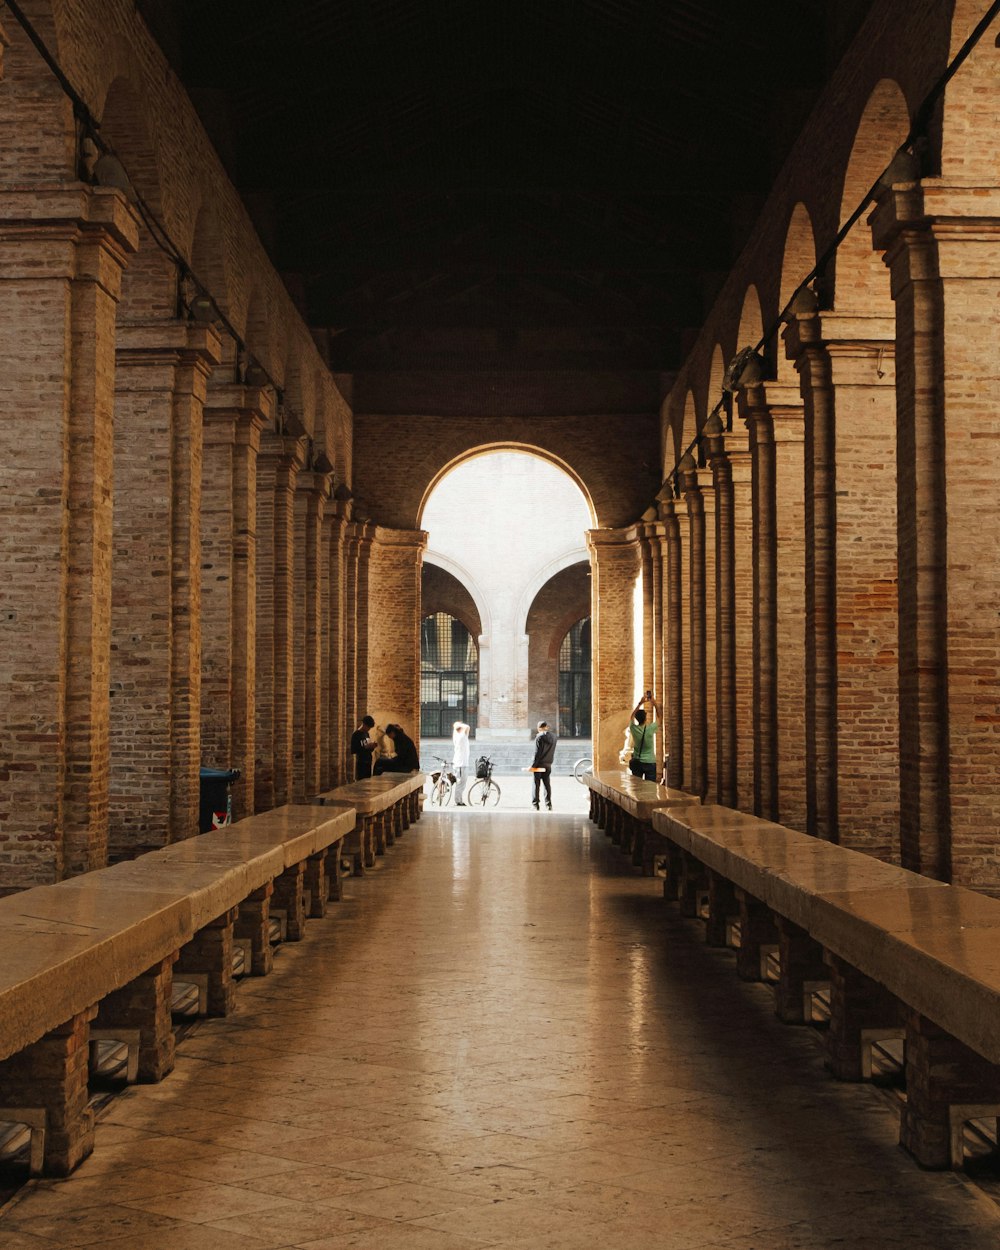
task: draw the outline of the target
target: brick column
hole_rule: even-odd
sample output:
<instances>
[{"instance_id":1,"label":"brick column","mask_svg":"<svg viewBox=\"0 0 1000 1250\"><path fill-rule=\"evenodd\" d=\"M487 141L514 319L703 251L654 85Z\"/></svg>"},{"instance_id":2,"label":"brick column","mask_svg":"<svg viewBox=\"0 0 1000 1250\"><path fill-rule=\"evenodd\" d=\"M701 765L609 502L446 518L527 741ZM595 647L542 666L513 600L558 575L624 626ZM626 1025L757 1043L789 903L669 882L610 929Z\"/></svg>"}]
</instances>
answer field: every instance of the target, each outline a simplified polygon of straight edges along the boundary
<instances>
[{"instance_id":1,"label":"brick column","mask_svg":"<svg viewBox=\"0 0 1000 1250\"><path fill-rule=\"evenodd\" d=\"M366 541L369 548L365 621L371 621L371 631L366 650L367 661L366 686L371 713L382 726L391 721L399 723L419 747L420 713L420 619L422 554L428 540L425 532L371 526Z\"/></svg>"},{"instance_id":2,"label":"brick column","mask_svg":"<svg viewBox=\"0 0 1000 1250\"><path fill-rule=\"evenodd\" d=\"M705 505L695 460L688 453L679 465L679 479L686 503L689 539L688 580L688 648L687 689L689 693L687 729L689 749L689 766L685 780L685 788L703 798L707 793L708 714L706 672L706 560Z\"/></svg>"},{"instance_id":3,"label":"brick column","mask_svg":"<svg viewBox=\"0 0 1000 1250\"><path fill-rule=\"evenodd\" d=\"M0 358L4 384L0 393L0 577L5 598L0 620L0 808L4 813L0 847L0 894L100 867L107 860L108 770L114 354L116 308L124 265L137 245L137 223L120 192L71 185L65 188L5 190L0 196L0 320L4 327Z\"/></svg>"},{"instance_id":4,"label":"brick column","mask_svg":"<svg viewBox=\"0 0 1000 1250\"><path fill-rule=\"evenodd\" d=\"M667 729L665 721L666 715L666 683L664 667L665 649L665 605L664 588L666 564L665 557L665 528L658 520L646 522L645 530L646 541L650 547L653 594L652 614L653 630L653 652L652 687L658 703L661 723L657 744L657 776L661 776Z\"/></svg>"},{"instance_id":5,"label":"brick column","mask_svg":"<svg viewBox=\"0 0 1000 1250\"><path fill-rule=\"evenodd\" d=\"M242 777L233 786L234 819L253 812L255 749L255 675L257 516L256 503L257 463L261 433L274 414L270 391L239 385L210 387L205 417L202 494L202 614L201 757L207 766L240 768Z\"/></svg>"},{"instance_id":6,"label":"brick column","mask_svg":"<svg viewBox=\"0 0 1000 1250\"><path fill-rule=\"evenodd\" d=\"M716 604L717 724L717 798L721 804L752 811L754 791L754 713L753 682L754 660L752 468L747 434L741 429L723 433L719 422L712 422L705 428L715 499L717 600Z\"/></svg>"},{"instance_id":7,"label":"brick column","mask_svg":"<svg viewBox=\"0 0 1000 1250\"><path fill-rule=\"evenodd\" d=\"M801 400L798 388L771 382L748 386L738 394L739 411L748 428L753 479L752 495L753 519L755 811L766 818L804 827L805 811L802 692L804 679L804 572L802 562L802 511Z\"/></svg>"},{"instance_id":8,"label":"brick column","mask_svg":"<svg viewBox=\"0 0 1000 1250\"><path fill-rule=\"evenodd\" d=\"M647 531L647 524L654 519L655 512L651 509L643 515L639 543L641 572L643 637L642 642L642 677L643 689L657 690L655 678L654 618L655 608L655 601L653 579L653 554Z\"/></svg>"},{"instance_id":9,"label":"brick column","mask_svg":"<svg viewBox=\"0 0 1000 1250\"><path fill-rule=\"evenodd\" d=\"M259 812L288 802L291 793L292 753L294 586L294 505L295 483L304 460L306 440L295 435L264 435L258 461L257 507L257 545L256 728L255 809Z\"/></svg>"},{"instance_id":10,"label":"brick column","mask_svg":"<svg viewBox=\"0 0 1000 1250\"><path fill-rule=\"evenodd\" d=\"M329 776L323 788L332 788L350 780L348 748L352 729L346 708L345 571L346 530L349 505L342 498L342 487L337 487L332 505L327 512L327 549L329 565L328 583L329 591L328 613L330 638L327 684L329 704L330 735Z\"/></svg>"},{"instance_id":11,"label":"brick column","mask_svg":"<svg viewBox=\"0 0 1000 1250\"><path fill-rule=\"evenodd\" d=\"M782 824L803 832L807 826L805 735L805 597L804 442L803 408L797 386L791 396L789 388L768 382L765 391L773 431L776 487L776 647L778 667L777 698L778 818Z\"/></svg>"},{"instance_id":12,"label":"brick column","mask_svg":"<svg viewBox=\"0 0 1000 1250\"><path fill-rule=\"evenodd\" d=\"M817 432L812 446L812 533L818 577L812 635L815 651L816 763L817 833L888 860L895 858L898 820L898 727L895 464L892 318L801 310L789 325L785 340L799 361L809 426ZM807 450L807 493L810 462Z\"/></svg>"},{"instance_id":13,"label":"brick column","mask_svg":"<svg viewBox=\"0 0 1000 1250\"><path fill-rule=\"evenodd\" d=\"M201 548L200 539L203 415L209 372L221 357L219 338L209 326L179 321L133 322L119 327L117 349L115 471L114 576L112 599L111 743L112 747L110 851L123 856L197 834L199 800L201 640Z\"/></svg>"},{"instance_id":14,"label":"brick column","mask_svg":"<svg viewBox=\"0 0 1000 1250\"><path fill-rule=\"evenodd\" d=\"M817 308L806 306L807 293L803 293L797 312L790 317L784 332L786 351L799 373L804 406L805 436L804 442L806 614L806 762L807 832L826 839L836 840L837 823L836 556L836 440L833 386L829 356L824 347Z\"/></svg>"},{"instance_id":15,"label":"brick column","mask_svg":"<svg viewBox=\"0 0 1000 1250\"><path fill-rule=\"evenodd\" d=\"M359 527L350 521L346 527L344 598L344 646L345 732L351 732L365 713L359 709L358 694L358 633L357 610ZM351 765L349 754L346 758L349 770Z\"/></svg>"},{"instance_id":16,"label":"brick column","mask_svg":"<svg viewBox=\"0 0 1000 1250\"><path fill-rule=\"evenodd\" d=\"M371 563L374 536L376 528L372 522L366 520L357 522L357 555L356 559L357 581L355 604L356 658L356 698L359 718L368 711L372 698L370 682L370 650L371 634L382 629L379 622L372 612ZM419 721L419 697L418 693L418 717ZM416 742L416 733L411 734ZM418 649L419 645L419 628L418 624ZM382 723L376 716L377 723Z\"/></svg>"},{"instance_id":17,"label":"brick column","mask_svg":"<svg viewBox=\"0 0 1000 1250\"><path fill-rule=\"evenodd\" d=\"M291 798L293 802L300 802L321 791L323 673L320 669L323 633L322 605L328 573L323 557L323 526L324 512L331 488L331 471L324 459L312 468L297 474L295 496L294 582L293 677L292 759L293 763Z\"/></svg>"},{"instance_id":18,"label":"brick column","mask_svg":"<svg viewBox=\"0 0 1000 1250\"><path fill-rule=\"evenodd\" d=\"M633 615L634 589L640 566L638 535L636 530L601 529L588 531L588 546L591 554L592 586L593 712L595 768L616 769L623 740L625 722L634 703L634 644Z\"/></svg>"},{"instance_id":19,"label":"brick column","mask_svg":"<svg viewBox=\"0 0 1000 1250\"><path fill-rule=\"evenodd\" d=\"M685 631L683 605L680 530L678 518L679 503L669 494L659 501L665 532L666 574L664 584L665 614L665 717L666 721L665 746L669 754L668 781L670 786L678 788L683 784L685 744L684 736L683 693L685 678L683 659L683 635Z\"/></svg>"},{"instance_id":20,"label":"brick column","mask_svg":"<svg viewBox=\"0 0 1000 1250\"><path fill-rule=\"evenodd\" d=\"M996 693L1000 680L996 633L1000 604L1000 579L992 521L1000 479L1000 465L992 451L1000 434L1000 412L997 407L1000 361L996 350L997 278L1000 273L1000 191L926 181L899 185L884 193L871 218L875 246L885 251L896 308L896 398L898 466L898 506L901 853L905 867L995 894L1000 893L1000 861L985 834L1000 825L1000 733Z\"/></svg>"},{"instance_id":21,"label":"brick column","mask_svg":"<svg viewBox=\"0 0 1000 1250\"><path fill-rule=\"evenodd\" d=\"M679 588L682 623L679 644L682 674L680 704L681 708L683 752L678 775L683 778L678 784L685 789L691 789L693 755L691 669L691 559L690 520L684 500L678 498L676 510L677 550L680 581Z\"/></svg>"}]
</instances>

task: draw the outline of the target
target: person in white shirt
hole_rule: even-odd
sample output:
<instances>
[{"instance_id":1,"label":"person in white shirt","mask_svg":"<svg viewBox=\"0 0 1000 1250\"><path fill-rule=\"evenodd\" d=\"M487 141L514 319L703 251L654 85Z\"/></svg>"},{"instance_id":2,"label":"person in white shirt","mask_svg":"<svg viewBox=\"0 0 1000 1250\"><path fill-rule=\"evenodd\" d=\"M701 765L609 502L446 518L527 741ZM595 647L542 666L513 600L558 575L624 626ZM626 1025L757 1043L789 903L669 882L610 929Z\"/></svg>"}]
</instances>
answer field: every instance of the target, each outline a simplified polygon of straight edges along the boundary
<instances>
[{"instance_id":1,"label":"person in white shirt","mask_svg":"<svg viewBox=\"0 0 1000 1250\"><path fill-rule=\"evenodd\" d=\"M465 806L464 795L467 779L470 754L470 726L460 721L456 721L453 725L453 768L456 777L455 800L457 806Z\"/></svg>"}]
</instances>

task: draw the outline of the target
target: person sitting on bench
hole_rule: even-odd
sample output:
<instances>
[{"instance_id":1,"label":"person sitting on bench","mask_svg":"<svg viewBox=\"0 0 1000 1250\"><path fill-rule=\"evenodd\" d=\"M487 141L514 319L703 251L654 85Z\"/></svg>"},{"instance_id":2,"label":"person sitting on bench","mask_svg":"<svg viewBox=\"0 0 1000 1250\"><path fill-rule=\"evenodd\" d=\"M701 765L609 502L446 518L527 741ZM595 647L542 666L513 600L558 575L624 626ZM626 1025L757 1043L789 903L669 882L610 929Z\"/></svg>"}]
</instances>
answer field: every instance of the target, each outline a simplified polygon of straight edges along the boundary
<instances>
[{"instance_id":1,"label":"person sitting on bench","mask_svg":"<svg viewBox=\"0 0 1000 1250\"><path fill-rule=\"evenodd\" d=\"M410 772L419 770L419 759L415 744L399 725L389 724L386 728L386 736L393 742L394 754L390 757L380 757L373 768L376 776L386 772Z\"/></svg>"}]
</instances>

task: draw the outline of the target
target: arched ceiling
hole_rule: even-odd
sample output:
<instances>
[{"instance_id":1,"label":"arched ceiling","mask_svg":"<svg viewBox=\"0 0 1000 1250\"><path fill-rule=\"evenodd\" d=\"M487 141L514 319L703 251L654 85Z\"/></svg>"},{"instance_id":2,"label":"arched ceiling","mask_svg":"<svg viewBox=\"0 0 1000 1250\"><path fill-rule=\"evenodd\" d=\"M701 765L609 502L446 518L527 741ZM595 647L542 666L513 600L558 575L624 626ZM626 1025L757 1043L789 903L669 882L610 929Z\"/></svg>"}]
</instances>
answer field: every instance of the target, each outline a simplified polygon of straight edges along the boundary
<instances>
[{"instance_id":1,"label":"arched ceiling","mask_svg":"<svg viewBox=\"0 0 1000 1250\"><path fill-rule=\"evenodd\" d=\"M502 378L523 370L606 370L637 375L655 410L663 374L678 366L685 341L745 239L762 195L865 8L862 0L771 0L758 6L719 0L517 0L479 4L458 0L137 0L141 10L185 82L274 259L337 372L355 376L355 407L364 411L363 378L395 371L473 369Z\"/></svg>"}]
</instances>

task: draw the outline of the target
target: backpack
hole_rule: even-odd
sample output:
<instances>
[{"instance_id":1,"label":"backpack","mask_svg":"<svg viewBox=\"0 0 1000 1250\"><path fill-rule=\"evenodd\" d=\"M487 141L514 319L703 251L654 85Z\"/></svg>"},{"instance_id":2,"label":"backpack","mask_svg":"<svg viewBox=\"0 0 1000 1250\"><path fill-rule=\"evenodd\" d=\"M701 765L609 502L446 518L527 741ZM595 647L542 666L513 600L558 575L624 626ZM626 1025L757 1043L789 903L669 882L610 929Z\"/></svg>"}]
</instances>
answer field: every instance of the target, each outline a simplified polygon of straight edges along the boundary
<instances>
[{"instance_id":1,"label":"backpack","mask_svg":"<svg viewBox=\"0 0 1000 1250\"><path fill-rule=\"evenodd\" d=\"M491 762L487 756L482 756L477 759L476 768L476 777L480 779L486 779L489 775Z\"/></svg>"}]
</instances>

